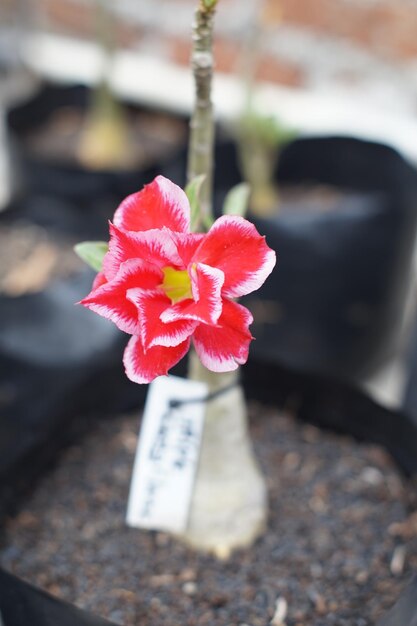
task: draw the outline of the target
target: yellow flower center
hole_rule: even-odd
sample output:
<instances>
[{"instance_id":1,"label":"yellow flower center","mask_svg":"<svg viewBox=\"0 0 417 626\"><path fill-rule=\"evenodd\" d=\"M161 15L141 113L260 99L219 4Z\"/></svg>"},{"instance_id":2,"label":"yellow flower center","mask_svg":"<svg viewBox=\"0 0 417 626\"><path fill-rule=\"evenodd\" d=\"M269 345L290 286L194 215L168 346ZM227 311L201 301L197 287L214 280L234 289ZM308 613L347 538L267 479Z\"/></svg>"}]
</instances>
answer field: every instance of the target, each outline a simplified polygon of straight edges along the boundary
<instances>
[{"instance_id":1,"label":"yellow flower center","mask_svg":"<svg viewBox=\"0 0 417 626\"><path fill-rule=\"evenodd\" d=\"M164 276L162 287L165 293L171 300L173 304L182 301L182 300L192 298L192 292L190 276L186 270L176 270L170 267L166 267L162 269Z\"/></svg>"}]
</instances>

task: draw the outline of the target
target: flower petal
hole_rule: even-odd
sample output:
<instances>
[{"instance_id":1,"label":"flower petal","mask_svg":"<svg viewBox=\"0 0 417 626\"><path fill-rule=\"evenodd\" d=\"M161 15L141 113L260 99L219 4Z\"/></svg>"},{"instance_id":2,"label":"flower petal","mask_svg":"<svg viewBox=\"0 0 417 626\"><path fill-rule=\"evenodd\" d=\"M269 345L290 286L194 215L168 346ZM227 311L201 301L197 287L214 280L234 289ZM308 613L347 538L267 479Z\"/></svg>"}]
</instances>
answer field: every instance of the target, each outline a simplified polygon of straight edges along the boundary
<instances>
[{"instance_id":1,"label":"flower petal","mask_svg":"<svg viewBox=\"0 0 417 626\"><path fill-rule=\"evenodd\" d=\"M132 259L122 264L118 273L112 281L103 284L94 290L80 302L86 307L104 317L113 321L119 329L130 334L135 334L139 332L138 311L134 304L126 298L127 291L140 285L142 289L154 289L160 284L163 277L162 271L153 265L137 259Z\"/></svg>"},{"instance_id":2,"label":"flower petal","mask_svg":"<svg viewBox=\"0 0 417 626\"><path fill-rule=\"evenodd\" d=\"M253 338L248 328L254 319L248 309L232 301L224 300L223 305L223 311L216 327L211 327L203 324L199 325L194 334L194 343L196 351L203 365L212 371L217 372L231 371L247 361L250 342Z\"/></svg>"},{"instance_id":3,"label":"flower petal","mask_svg":"<svg viewBox=\"0 0 417 626\"><path fill-rule=\"evenodd\" d=\"M160 318L162 313L170 304L170 300L165 294L158 291L151 292L140 289L130 289L126 297L132 302L139 313L139 321L140 335L143 346L147 349L156 345L170 347L176 346L185 341L193 332L197 325L196 321L185 319L180 319L176 321L168 323L162 322Z\"/></svg>"},{"instance_id":4,"label":"flower petal","mask_svg":"<svg viewBox=\"0 0 417 626\"><path fill-rule=\"evenodd\" d=\"M221 292L224 281L224 274L221 270L206 265L202 263L198 263L191 267L190 272L192 285L193 299L184 300L169 307L161 314L161 320L166 323L181 319L185 319L196 320L206 324L215 325L221 315L223 303L221 296Z\"/></svg>"},{"instance_id":5,"label":"flower petal","mask_svg":"<svg viewBox=\"0 0 417 626\"><path fill-rule=\"evenodd\" d=\"M124 353L123 361L128 378L134 382L141 384L150 382L160 375L166 375L169 369L181 360L189 350L190 344L190 338L177 346L173 347L155 346L144 351L140 338L134 335L129 341Z\"/></svg>"},{"instance_id":6,"label":"flower petal","mask_svg":"<svg viewBox=\"0 0 417 626\"><path fill-rule=\"evenodd\" d=\"M189 202L185 193L182 189L163 176L157 176L153 182L145 186L142 190L127 197L120 205L114 214L114 222L116 226L131 231L146 231L152 229L160 229L164 226L173 231L188 232L190 227L190 209Z\"/></svg>"},{"instance_id":7,"label":"flower petal","mask_svg":"<svg viewBox=\"0 0 417 626\"><path fill-rule=\"evenodd\" d=\"M202 233L178 233L170 232L171 236L177 248L178 254L184 266L184 267L188 267L192 260L196 250L206 235Z\"/></svg>"},{"instance_id":8,"label":"flower petal","mask_svg":"<svg viewBox=\"0 0 417 626\"><path fill-rule=\"evenodd\" d=\"M225 273L225 280L222 295L230 297L239 297L247 294L259 288L263 283L272 270L276 262L275 252L269 248L265 242L265 238L260 235L253 224L241 217L225 215L219 218L213 225L202 242L195 254L194 262L202 262L220 269Z\"/></svg>"},{"instance_id":9,"label":"flower petal","mask_svg":"<svg viewBox=\"0 0 417 626\"><path fill-rule=\"evenodd\" d=\"M118 228L114 225L110 223L110 232L111 236L109 244L109 250L105 256L103 263L103 270L108 281L115 277L122 263L130 259L140 259L153 264L161 268L167 266L182 266L181 260L178 255L176 246L167 229L163 229L159 230L155 229L140 233L123 231Z\"/></svg>"},{"instance_id":10,"label":"flower petal","mask_svg":"<svg viewBox=\"0 0 417 626\"><path fill-rule=\"evenodd\" d=\"M92 289L93 290L94 290L106 283L107 283L107 280L103 272L101 271L99 272L98 272L93 282Z\"/></svg>"}]
</instances>

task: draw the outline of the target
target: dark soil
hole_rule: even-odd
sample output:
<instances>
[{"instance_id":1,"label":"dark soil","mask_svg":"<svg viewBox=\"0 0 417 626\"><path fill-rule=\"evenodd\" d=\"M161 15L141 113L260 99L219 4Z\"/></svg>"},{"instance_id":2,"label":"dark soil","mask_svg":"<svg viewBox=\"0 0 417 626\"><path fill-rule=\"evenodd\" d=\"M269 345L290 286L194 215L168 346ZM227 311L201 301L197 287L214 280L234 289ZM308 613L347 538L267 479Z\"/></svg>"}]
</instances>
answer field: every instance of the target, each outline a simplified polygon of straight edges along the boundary
<instances>
[{"instance_id":1,"label":"dark soil","mask_svg":"<svg viewBox=\"0 0 417 626\"><path fill-rule=\"evenodd\" d=\"M41 291L52 279L68 277L84 268L84 265L74 252L73 247L76 241L64 236L59 237L41 226L23 220L12 223L0 225L0 294L11 296L17 296Z\"/></svg>"},{"instance_id":2,"label":"dark soil","mask_svg":"<svg viewBox=\"0 0 417 626\"><path fill-rule=\"evenodd\" d=\"M11 571L61 597L125 626L268 626L370 626L395 602L417 565L417 520L408 507L407 488L390 459L379 447L358 444L348 438L321 432L310 426L301 425L291 417L253 404L251 429L257 455L266 474L270 493L270 513L268 531L251 549L237 552L227 563L195 553L163 533L150 533L125 527L124 520L131 469L137 441L138 416L123 416L100 424L95 433L65 453L58 468L45 479L16 519L9 520L3 537L0 564Z\"/></svg>"}]
</instances>

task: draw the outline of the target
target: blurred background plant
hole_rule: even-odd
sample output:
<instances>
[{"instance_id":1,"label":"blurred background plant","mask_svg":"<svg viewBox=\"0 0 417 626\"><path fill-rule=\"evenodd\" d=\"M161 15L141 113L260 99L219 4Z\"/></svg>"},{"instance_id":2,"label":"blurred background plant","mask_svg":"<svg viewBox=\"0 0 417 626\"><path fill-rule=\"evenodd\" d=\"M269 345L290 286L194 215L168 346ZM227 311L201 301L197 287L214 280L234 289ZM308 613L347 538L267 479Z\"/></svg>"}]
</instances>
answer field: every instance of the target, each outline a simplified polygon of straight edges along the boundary
<instances>
[{"instance_id":1,"label":"blurred background plant","mask_svg":"<svg viewBox=\"0 0 417 626\"><path fill-rule=\"evenodd\" d=\"M279 206L279 193L277 184L274 179L280 152L285 145L297 137L297 132L276 116L263 114L257 110L256 101L256 84L258 72L263 53L263 43L269 28L279 23L282 17L282 9L279 0L276 0L273 12L266 0L259 0L254 6L252 18L248 22L246 36L243 41L241 57L238 66L242 80L244 94L243 110L235 126L235 132L238 145L238 156L243 179L250 185L251 195L251 210L254 215L265 216L277 211Z\"/></svg>"},{"instance_id":2,"label":"blurred background plant","mask_svg":"<svg viewBox=\"0 0 417 626\"><path fill-rule=\"evenodd\" d=\"M120 101L113 95L109 79L112 69L114 53L116 47L114 21L110 11L110 0L95 0L95 17L97 36L97 43L102 53L102 71L97 83L90 96L90 101L85 116L84 127L81 134L78 149L78 156L81 163L91 169L114 169L135 167L135 154L133 149L127 116Z\"/></svg>"}]
</instances>

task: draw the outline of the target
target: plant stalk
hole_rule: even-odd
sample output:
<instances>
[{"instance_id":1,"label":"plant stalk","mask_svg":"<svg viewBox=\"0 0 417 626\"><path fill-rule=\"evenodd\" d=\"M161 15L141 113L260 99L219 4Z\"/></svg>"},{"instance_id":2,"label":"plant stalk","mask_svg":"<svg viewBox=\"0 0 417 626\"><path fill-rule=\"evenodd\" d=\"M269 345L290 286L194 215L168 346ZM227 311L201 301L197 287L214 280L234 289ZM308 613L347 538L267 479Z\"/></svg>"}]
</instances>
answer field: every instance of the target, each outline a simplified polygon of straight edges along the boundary
<instances>
[{"instance_id":1,"label":"plant stalk","mask_svg":"<svg viewBox=\"0 0 417 626\"><path fill-rule=\"evenodd\" d=\"M276 212L279 204L279 196L277 186L274 182L274 175L279 155L280 148L279 141L273 138L274 128L265 136L266 131L265 124L266 118L256 112L255 96L256 90L256 74L260 64L265 26L265 18L268 7L266 0L259 0L253 4L253 13L252 18L247 28L247 35L243 43L241 54L240 72L244 91L244 100L242 113L238 121L236 132L239 164L244 179L249 185L251 189L251 213L259 217L265 217ZM278 0L274 0L275 11L280 10L280 4Z\"/></svg>"},{"instance_id":2,"label":"plant stalk","mask_svg":"<svg viewBox=\"0 0 417 626\"><path fill-rule=\"evenodd\" d=\"M206 382L210 393L227 388L226 393L220 395L207 403L203 440L187 529L181 536L184 541L198 550L212 553L220 559L227 559L233 550L250 546L265 529L267 514L267 488L253 452L248 429L248 422L245 398L238 380L239 374L237 370L230 372L218 374L209 371L201 364L195 352L190 351L189 375L191 379Z\"/></svg>"},{"instance_id":3,"label":"plant stalk","mask_svg":"<svg viewBox=\"0 0 417 626\"><path fill-rule=\"evenodd\" d=\"M213 60L213 25L217 0L201 0L196 12L193 28L193 45L191 61L195 85L195 105L190 124L190 135L188 155L187 174L188 182L201 175L206 176L201 190L202 224L212 217L212 196L214 137L213 105L211 99L211 91L214 61Z\"/></svg>"},{"instance_id":4,"label":"plant stalk","mask_svg":"<svg viewBox=\"0 0 417 626\"><path fill-rule=\"evenodd\" d=\"M207 403L203 438L199 463L190 510L188 528L180 535L183 540L196 549L213 553L220 558L227 558L234 549L249 546L264 529L267 513L267 495L264 480L253 455L247 425L246 403L242 389L238 382L238 371L217 374L209 371L200 362L195 352L190 350L189 379L206 382L210 393L224 388L228 390ZM196 88L196 104L191 122L187 178L189 182L201 174L206 177L200 196L202 211L200 222L204 225L212 216L212 192L214 129L211 89L213 68L212 36L214 12L218 0L201 0L196 12L194 28L192 64Z\"/></svg>"}]
</instances>

